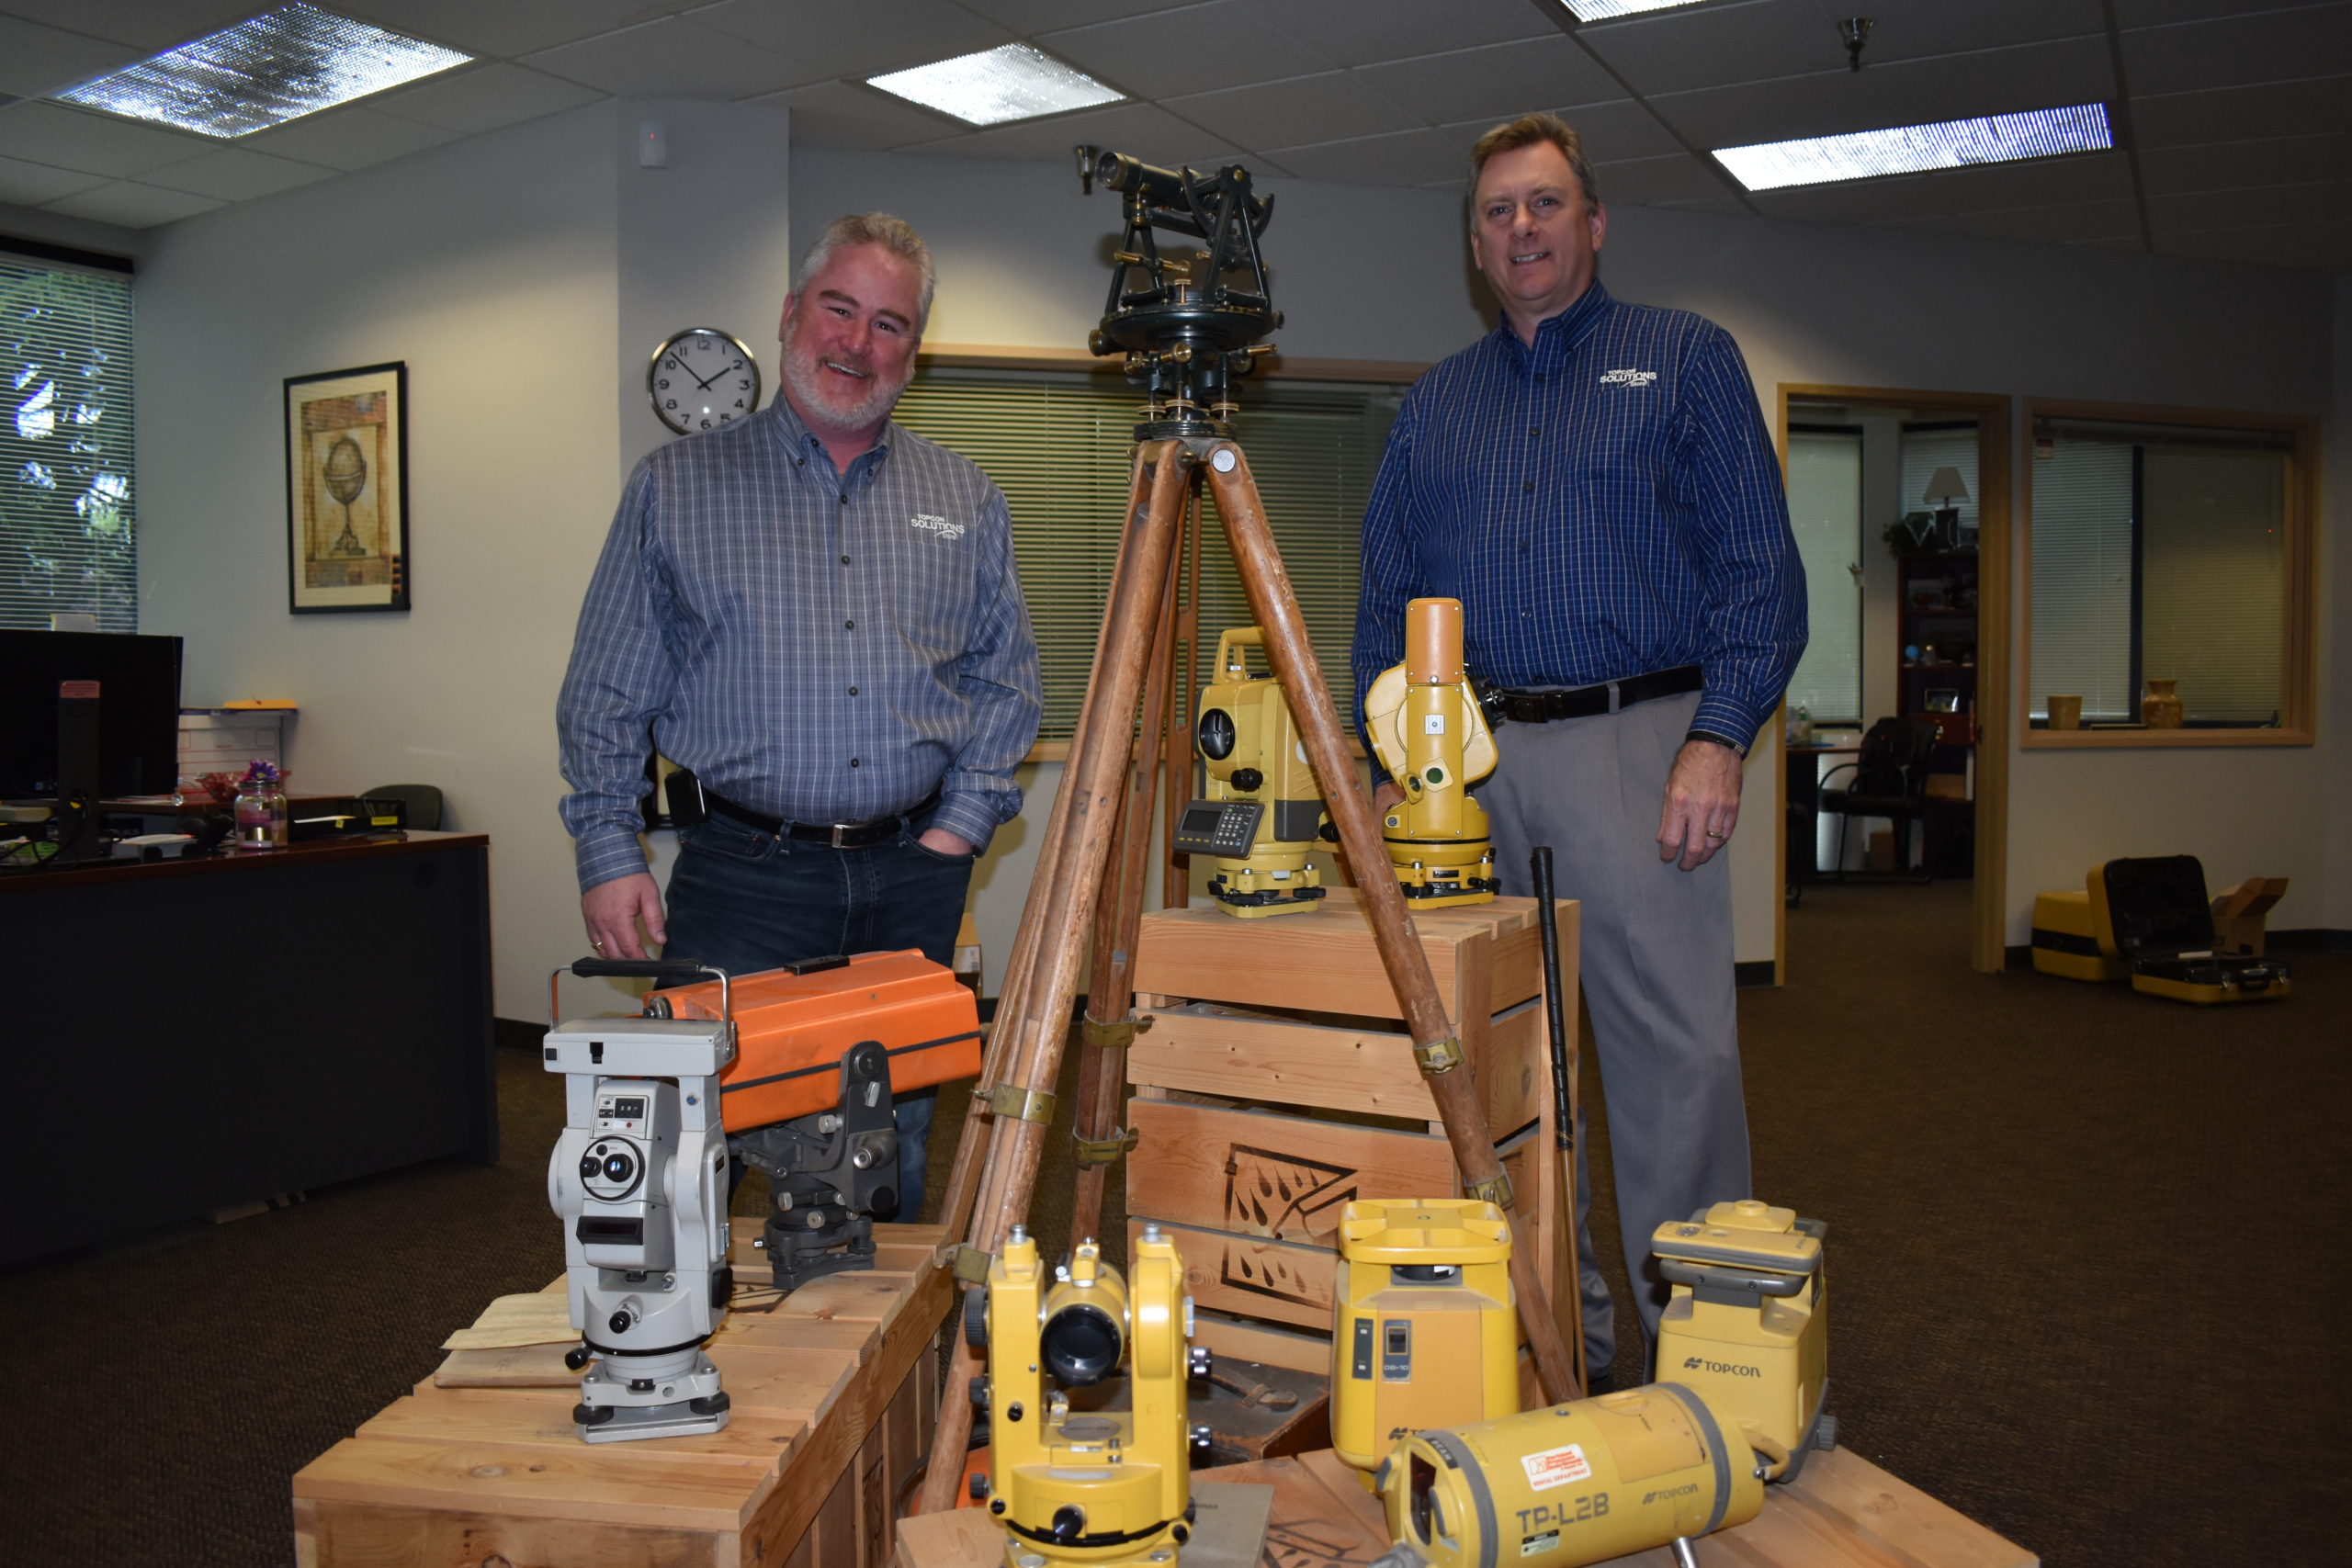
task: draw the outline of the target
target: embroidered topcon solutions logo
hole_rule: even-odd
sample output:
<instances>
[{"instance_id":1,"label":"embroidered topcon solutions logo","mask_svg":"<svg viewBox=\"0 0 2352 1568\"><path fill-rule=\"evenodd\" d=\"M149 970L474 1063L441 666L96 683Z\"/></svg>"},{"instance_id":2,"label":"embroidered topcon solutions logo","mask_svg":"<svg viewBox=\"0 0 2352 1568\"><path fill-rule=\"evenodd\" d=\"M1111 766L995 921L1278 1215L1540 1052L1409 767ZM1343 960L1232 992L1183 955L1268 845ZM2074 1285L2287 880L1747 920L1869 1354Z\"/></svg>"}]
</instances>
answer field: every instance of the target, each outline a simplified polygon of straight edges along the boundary
<instances>
[{"instance_id":1,"label":"embroidered topcon solutions logo","mask_svg":"<svg viewBox=\"0 0 2352 1568\"><path fill-rule=\"evenodd\" d=\"M953 523L942 516L918 513L910 516L910 523L914 528L928 532L944 540L959 539L967 531L965 525Z\"/></svg>"},{"instance_id":2,"label":"embroidered topcon solutions logo","mask_svg":"<svg viewBox=\"0 0 2352 1568\"><path fill-rule=\"evenodd\" d=\"M1601 385L1617 385L1639 389L1645 388L1657 379L1658 372L1631 368L1619 368L1603 371L1599 379Z\"/></svg>"}]
</instances>

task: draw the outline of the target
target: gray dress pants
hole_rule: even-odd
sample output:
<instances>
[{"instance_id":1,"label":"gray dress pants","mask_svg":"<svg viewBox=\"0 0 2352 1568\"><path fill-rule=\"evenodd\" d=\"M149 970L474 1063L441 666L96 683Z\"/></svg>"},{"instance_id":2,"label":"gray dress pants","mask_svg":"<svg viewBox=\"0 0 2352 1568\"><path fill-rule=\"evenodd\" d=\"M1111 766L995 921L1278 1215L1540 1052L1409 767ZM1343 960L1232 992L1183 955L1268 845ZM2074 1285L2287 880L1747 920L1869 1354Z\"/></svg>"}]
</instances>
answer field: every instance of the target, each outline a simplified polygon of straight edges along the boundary
<instances>
[{"instance_id":1,"label":"gray dress pants","mask_svg":"<svg viewBox=\"0 0 2352 1568\"><path fill-rule=\"evenodd\" d=\"M1547 843L1554 852L1556 896L1580 901L1580 980L1598 1050L1624 1256L1645 1340L1653 1343L1668 1291L1648 1253L1654 1227L1714 1202L1750 1196L1749 1148L1736 1033L1731 894L1726 857L1721 854L1691 873L1659 859L1656 838L1667 776L1700 700L1696 692L1635 705L1618 713L1498 729L1498 772L1471 793L1489 811L1503 894L1532 896L1531 849ZM1577 1217L1587 1360L1594 1376L1610 1368L1616 1348L1611 1300L1590 1242L1584 1129L1577 1134ZM1747 833L1770 832L1776 825L1748 823Z\"/></svg>"}]
</instances>

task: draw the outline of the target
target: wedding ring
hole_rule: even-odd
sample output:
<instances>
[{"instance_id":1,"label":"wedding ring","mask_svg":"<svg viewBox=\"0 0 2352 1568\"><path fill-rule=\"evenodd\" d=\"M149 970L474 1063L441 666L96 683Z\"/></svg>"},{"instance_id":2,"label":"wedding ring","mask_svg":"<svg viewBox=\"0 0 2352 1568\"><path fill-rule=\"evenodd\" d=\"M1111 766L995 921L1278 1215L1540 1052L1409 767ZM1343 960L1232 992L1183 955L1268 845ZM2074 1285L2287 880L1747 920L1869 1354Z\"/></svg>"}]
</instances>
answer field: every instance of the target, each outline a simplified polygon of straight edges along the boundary
<instances>
[{"instance_id":1,"label":"wedding ring","mask_svg":"<svg viewBox=\"0 0 2352 1568\"><path fill-rule=\"evenodd\" d=\"M1724 834L1719 831L1710 829L1706 831L1705 836L1710 839L1719 840L1724 838Z\"/></svg>"}]
</instances>

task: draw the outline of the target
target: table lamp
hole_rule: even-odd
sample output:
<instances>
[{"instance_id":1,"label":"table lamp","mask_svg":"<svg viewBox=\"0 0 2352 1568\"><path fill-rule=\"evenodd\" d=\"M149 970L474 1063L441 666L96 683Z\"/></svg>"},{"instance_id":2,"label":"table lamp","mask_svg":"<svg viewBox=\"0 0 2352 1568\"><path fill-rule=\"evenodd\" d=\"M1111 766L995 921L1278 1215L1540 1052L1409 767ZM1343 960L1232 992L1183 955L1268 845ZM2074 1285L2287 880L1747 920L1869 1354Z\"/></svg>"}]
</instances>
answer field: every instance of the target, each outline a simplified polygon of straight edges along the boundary
<instances>
[{"instance_id":1,"label":"table lamp","mask_svg":"<svg viewBox=\"0 0 2352 1568\"><path fill-rule=\"evenodd\" d=\"M1939 547L1949 551L1958 547L1959 502L1969 500L1969 491L1958 469L1951 466L1942 466L1935 470L1921 498L1936 509L1934 521Z\"/></svg>"}]
</instances>

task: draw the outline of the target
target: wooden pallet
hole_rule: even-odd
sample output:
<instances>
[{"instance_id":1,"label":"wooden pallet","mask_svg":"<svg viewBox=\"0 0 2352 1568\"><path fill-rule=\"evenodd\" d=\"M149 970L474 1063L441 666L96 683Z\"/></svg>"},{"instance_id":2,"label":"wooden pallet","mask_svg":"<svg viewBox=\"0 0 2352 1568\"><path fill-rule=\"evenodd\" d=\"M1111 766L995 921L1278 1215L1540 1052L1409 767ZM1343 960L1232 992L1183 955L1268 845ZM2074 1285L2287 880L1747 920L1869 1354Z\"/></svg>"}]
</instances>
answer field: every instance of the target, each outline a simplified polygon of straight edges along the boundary
<instances>
[{"instance_id":1,"label":"wooden pallet","mask_svg":"<svg viewBox=\"0 0 2352 1568\"><path fill-rule=\"evenodd\" d=\"M926 1453L938 1397L934 1337L951 1298L950 1276L933 1264L944 1232L940 1226L876 1225L876 1269L821 1279L785 1297L739 1286L740 1302L708 1348L731 1401L729 1426L712 1436L584 1445L571 1423L578 1375L561 1371L560 1345L466 1351L293 1477L293 1508L299 1568L438 1568L492 1562L508 1568L611 1568L655 1562L669 1568L884 1568L892 1551L897 1486ZM739 1240L732 1262L744 1281L766 1280L765 1255Z\"/></svg>"},{"instance_id":2,"label":"wooden pallet","mask_svg":"<svg viewBox=\"0 0 2352 1568\"><path fill-rule=\"evenodd\" d=\"M1349 1199L1457 1195L1461 1181L1353 890L1335 887L1317 912L1243 922L1209 908L1158 911L1143 917L1136 963L1138 1015L1152 1021L1129 1048L1129 1122L1141 1135L1127 1166L1130 1236L1146 1218L1171 1227L1199 1309L1197 1339L1218 1353L1306 1371L1329 1371L1336 1222ZM1549 1070L1539 931L1533 899L1503 899L1414 913L1415 926L1460 1037L1516 1199L1513 1213L1532 1237L1563 1334L1570 1334L1575 1253ZM1575 1029L1577 905L1559 902L1560 957L1568 1028Z\"/></svg>"},{"instance_id":3,"label":"wooden pallet","mask_svg":"<svg viewBox=\"0 0 2352 1568\"><path fill-rule=\"evenodd\" d=\"M1701 1562L1746 1568L2037 1568L2039 1558L1843 1449L1812 1457L1797 1482L1768 1487L1764 1508L1753 1521L1702 1540L1696 1548ZM1278 1459L1203 1472L1207 1480L1269 1484L1274 1488L1272 1517L1258 1568L1363 1568L1389 1546L1389 1538L1377 1499L1363 1491L1354 1472L1326 1450L1292 1459ZM965 1509L903 1521L892 1568L998 1568L1003 1553L1001 1529L979 1510ZM1664 1546L1611 1561L1621 1568L1673 1568L1671 1551Z\"/></svg>"}]
</instances>

